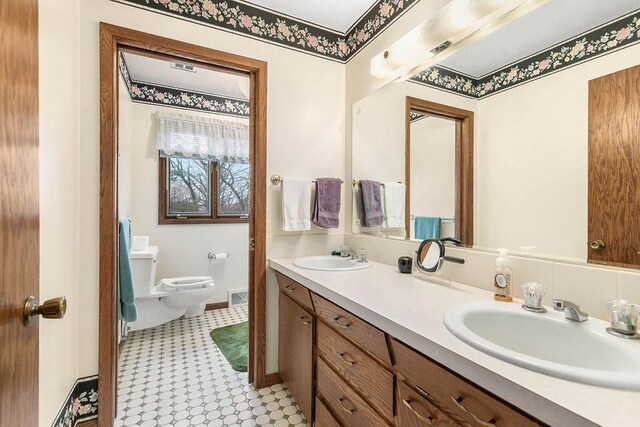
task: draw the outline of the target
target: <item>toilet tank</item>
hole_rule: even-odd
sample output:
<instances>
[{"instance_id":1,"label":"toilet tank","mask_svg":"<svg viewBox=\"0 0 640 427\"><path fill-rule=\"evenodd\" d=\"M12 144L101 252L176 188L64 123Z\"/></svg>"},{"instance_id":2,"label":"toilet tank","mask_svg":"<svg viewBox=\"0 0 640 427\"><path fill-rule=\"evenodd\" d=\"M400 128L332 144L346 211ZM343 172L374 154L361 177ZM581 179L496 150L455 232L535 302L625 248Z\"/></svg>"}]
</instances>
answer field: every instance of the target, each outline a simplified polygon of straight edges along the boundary
<instances>
[{"instance_id":1,"label":"toilet tank","mask_svg":"<svg viewBox=\"0 0 640 427\"><path fill-rule=\"evenodd\" d=\"M135 298L138 298L148 296L151 292L152 288L155 284L158 248L157 246L149 246L147 250L141 251L130 251L130 261L132 273L134 293Z\"/></svg>"}]
</instances>

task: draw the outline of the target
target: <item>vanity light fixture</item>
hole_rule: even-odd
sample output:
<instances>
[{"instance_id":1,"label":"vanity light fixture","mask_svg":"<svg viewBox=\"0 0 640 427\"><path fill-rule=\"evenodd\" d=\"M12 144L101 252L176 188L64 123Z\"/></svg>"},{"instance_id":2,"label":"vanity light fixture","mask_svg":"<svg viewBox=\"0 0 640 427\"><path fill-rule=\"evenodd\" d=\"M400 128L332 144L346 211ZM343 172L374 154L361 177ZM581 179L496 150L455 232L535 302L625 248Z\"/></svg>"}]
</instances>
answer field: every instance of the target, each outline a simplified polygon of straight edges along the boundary
<instances>
[{"instance_id":1,"label":"vanity light fixture","mask_svg":"<svg viewBox=\"0 0 640 427\"><path fill-rule=\"evenodd\" d=\"M430 19L417 26L371 60L370 71L373 76L381 79L404 80L426 69L461 49L535 9L549 0L452 0Z\"/></svg>"}]
</instances>

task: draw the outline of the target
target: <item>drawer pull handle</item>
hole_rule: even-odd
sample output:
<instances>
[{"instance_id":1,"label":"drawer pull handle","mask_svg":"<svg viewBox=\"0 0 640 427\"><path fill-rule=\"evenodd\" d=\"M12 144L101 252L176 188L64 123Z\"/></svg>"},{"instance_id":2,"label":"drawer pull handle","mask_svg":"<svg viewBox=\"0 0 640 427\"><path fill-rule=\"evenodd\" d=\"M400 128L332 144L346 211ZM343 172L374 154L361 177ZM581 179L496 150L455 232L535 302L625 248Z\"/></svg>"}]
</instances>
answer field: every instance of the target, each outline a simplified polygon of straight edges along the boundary
<instances>
[{"instance_id":1,"label":"drawer pull handle","mask_svg":"<svg viewBox=\"0 0 640 427\"><path fill-rule=\"evenodd\" d=\"M464 397L461 397L457 399L452 397L451 398L455 405L461 409L463 411L471 416L475 421L475 422L484 427L496 427L495 420L496 419L491 419L488 423L480 419L472 413L461 403L464 399Z\"/></svg>"},{"instance_id":2,"label":"drawer pull handle","mask_svg":"<svg viewBox=\"0 0 640 427\"><path fill-rule=\"evenodd\" d=\"M426 392L426 391L421 388L417 386L413 386L417 389L417 391L423 395L423 397L429 398L430 396L430 394Z\"/></svg>"},{"instance_id":3,"label":"drawer pull handle","mask_svg":"<svg viewBox=\"0 0 640 427\"><path fill-rule=\"evenodd\" d=\"M309 325L311 322L312 321L304 316L301 316L300 319L304 325Z\"/></svg>"},{"instance_id":4,"label":"drawer pull handle","mask_svg":"<svg viewBox=\"0 0 640 427\"><path fill-rule=\"evenodd\" d=\"M293 293L295 290L295 288L291 288L287 285L286 287L285 285L285 290L290 293Z\"/></svg>"},{"instance_id":5,"label":"drawer pull handle","mask_svg":"<svg viewBox=\"0 0 640 427\"><path fill-rule=\"evenodd\" d=\"M340 358L346 365L351 366L355 365L356 362L354 361L350 361L348 360L344 357L345 353L339 353L339 356Z\"/></svg>"},{"instance_id":6,"label":"drawer pull handle","mask_svg":"<svg viewBox=\"0 0 640 427\"><path fill-rule=\"evenodd\" d=\"M341 316L338 316L334 318L335 323L341 327L346 328L348 328L351 324L351 322L348 323L340 322L340 319L345 319Z\"/></svg>"},{"instance_id":7,"label":"drawer pull handle","mask_svg":"<svg viewBox=\"0 0 640 427\"><path fill-rule=\"evenodd\" d=\"M406 399L402 399L404 405L419 419L425 423L429 425L432 425L432 417L426 417L418 413L411 405L411 401Z\"/></svg>"},{"instance_id":8,"label":"drawer pull handle","mask_svg":"<svg viewBox=\"0 0 640 427\"><path fill-rule=\"evenodd\" d=\"M355 409L349 409L345 406L344 401L347 399L343 398L341 398L337 400L340 404L340 405L344 411L350 414L352 414L357 410Z\"/></svg>"}]
</instances>

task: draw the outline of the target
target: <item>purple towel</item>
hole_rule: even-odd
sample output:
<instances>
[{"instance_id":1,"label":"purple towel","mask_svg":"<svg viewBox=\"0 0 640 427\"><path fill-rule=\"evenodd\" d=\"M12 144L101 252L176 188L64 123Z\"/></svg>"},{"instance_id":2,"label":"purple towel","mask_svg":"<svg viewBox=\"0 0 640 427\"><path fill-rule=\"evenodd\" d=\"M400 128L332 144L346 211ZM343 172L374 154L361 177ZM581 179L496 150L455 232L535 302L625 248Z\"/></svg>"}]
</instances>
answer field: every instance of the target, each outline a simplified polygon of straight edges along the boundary
<instances>
[{"instance_id":1,"label":"purple towel","mask_svg":"<svg viewBox=\"0 0 640 427\"><path fill-rule=\"evenodd\" d=\"M380 182L368 180L360 180L360 190L363 206L363 225L366 227L372 227L381 225L384 220L384 216L382 208L381 187Z\"/></svg>"},{"instance_id":2,"label":"purple towel","mask_svg":"<svg viewBox=\"0 0 640 427\"><path fill-rule=\"evenodd\" d=\"M337 178L317 178L316 183L316 188L314 206L312 217L312 222L317 225L324 228L338 228L339 224L339 219L341 192L341 181Z\"/></svg>"}]
</instances>

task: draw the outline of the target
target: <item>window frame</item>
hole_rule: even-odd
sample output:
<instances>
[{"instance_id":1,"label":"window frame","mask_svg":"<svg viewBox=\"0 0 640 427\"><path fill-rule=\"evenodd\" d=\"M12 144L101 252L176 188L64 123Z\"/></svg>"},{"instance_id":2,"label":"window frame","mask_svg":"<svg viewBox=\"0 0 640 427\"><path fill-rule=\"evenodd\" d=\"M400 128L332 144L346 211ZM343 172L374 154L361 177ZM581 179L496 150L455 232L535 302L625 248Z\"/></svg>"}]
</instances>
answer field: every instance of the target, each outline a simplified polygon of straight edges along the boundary
<instances>
[{"instance_id":1,"label":"window frame","mask_svg":"<svg viewBox=\"0 0 640 427\"><path fill-rule=\"evenodd\" d=\"M219 186L218 177L218 162L210 162L210 190L209 194L210 202L210 214L193 214L177 215L169 214L167 202L169 197L168 164L168 158L159 156L159 165L158 224L163 225L196 224L225 224L248 223L249 219L248 215L218 214L218 190Z\"/></svg>"}]
</instances>

